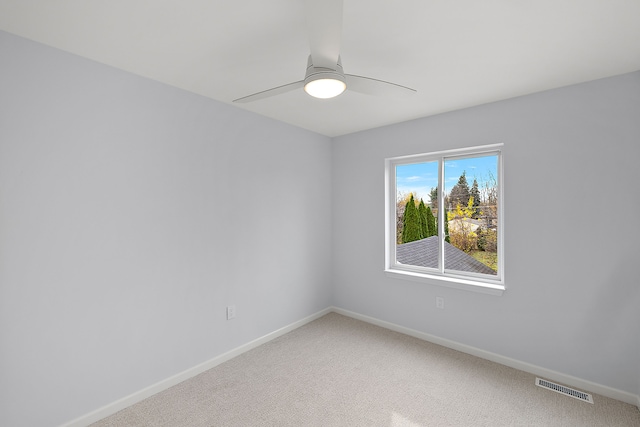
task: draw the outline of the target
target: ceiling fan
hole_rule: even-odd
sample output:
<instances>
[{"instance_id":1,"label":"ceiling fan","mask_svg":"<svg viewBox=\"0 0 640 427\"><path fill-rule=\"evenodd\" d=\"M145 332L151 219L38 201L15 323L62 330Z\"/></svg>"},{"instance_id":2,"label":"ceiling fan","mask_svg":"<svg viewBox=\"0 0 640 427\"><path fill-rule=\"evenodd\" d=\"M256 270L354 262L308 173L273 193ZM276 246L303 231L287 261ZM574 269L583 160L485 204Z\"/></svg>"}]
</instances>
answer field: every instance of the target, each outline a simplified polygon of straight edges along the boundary
<instances>
[{"instance_id":1,"label":"ceiling fan","mask_svg":"<svg viewBox=\"0 0 640 427\"><path fill-rule=\"evenodd\" d=\"M294 82L266 90L236 99L232 102L243 103L255 101L289 92L303 87L305 92L314 97L324 99L332 98L341 94L347 89L366 94L386 96L412 94L417 90L397 84L376 79L344 73L341 62L340 51L342 28L343 0L305 0L305 10L309 35L310 51L304 80Z\"/></svg>"}]
</instances>

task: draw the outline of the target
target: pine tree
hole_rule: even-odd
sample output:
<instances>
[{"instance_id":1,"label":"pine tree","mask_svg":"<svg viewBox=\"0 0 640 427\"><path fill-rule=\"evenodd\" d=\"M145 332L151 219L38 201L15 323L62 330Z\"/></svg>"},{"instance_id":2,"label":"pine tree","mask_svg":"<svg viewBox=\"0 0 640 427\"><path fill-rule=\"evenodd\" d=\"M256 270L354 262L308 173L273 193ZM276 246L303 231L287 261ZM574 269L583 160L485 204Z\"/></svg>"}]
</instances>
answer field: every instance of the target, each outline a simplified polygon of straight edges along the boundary
<instances>
[{"instance_id":1,"label":"pine tree","mask_svg":"<svg viewBox=\"0 0 640 427\"><path fill-rule=\"evenodd\" d=\"M424 203L422 199L421 199L418 207L418 211L422 238L425 238L430 236L428 227L427 218L427 208Z\"/></svg>"},{"instance_id":2,"label":"pine tree","mask_svg":"<svg viewBox=\"0 0 640 427\"><path fill-rule=\"evenodd\" d=\"M435 187L430 189L430 205L432 209L437 209L438 207L438 191L437 187Z\"/></svg>"},{"instance_id":3,"label":"pine tree","mask_svg":"<svg viewBox=\"0 0 640 427\"><path fill-rule=\"evenodd\" d=\"M470 192L470 198L473 197L473 203L472 207L473 211L473 218L477 218L480 214L479 210L480 206L480 193L478 183L476 179L474 179Z\"/></svg>"},{"instance_id":4,"label":"pine tree","mask_svg":"<svg viewBox=\"0 0 640 427\"><path fill-rule=\"evenodd\" d=\"M406 203L403 220L402 243L407 243L412 241L419 240L422 238L420 222L418 210L415 205L413 195L411 195L410 200Z\"/></svg>"},{"instance_id":5,"label":"pine tree","mask_svg":"<svg viewBox=\"0 0 640 427\"><path fill-rule=\"evenodd\" d=\"M426 215L428 234L424 237L429 237L437 235L437 231L436 222L435 218L430 207L426 207Z\"/></svg>"},{"instance_id":6,"label":"pine tree","mask_svg":"<svg viewBox=\"0 0 640 427\"><path fill-rule=\"evenodd\" d=\"M462 175L459 178L458 182L451 190L449 194L449 203L454 206L458 204L462 206L467 206L470 196L470 192L468 184L466 178L466 171L463 171Z\"/></svg>"}]
</instances>

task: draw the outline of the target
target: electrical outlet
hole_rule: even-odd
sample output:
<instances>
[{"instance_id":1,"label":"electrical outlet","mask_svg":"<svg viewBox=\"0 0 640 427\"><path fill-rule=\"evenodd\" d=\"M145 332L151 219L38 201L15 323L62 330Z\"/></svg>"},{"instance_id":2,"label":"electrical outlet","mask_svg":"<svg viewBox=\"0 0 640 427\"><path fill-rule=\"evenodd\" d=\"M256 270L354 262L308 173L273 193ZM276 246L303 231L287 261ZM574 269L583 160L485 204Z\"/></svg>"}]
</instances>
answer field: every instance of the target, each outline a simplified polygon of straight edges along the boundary
<instances>
[{"instance_id":1,"label":"electrical outlet","mask_svg":"<svg viewBox=\"0 0 640 427\"><path fill-rule=\"evenodd\" d=\"M445 307L445 302L444 297L436 297L436 308L440 309L444 309Z\"/></svg>"},{"instance_id":2,"label":"electrical outlet","mask_svg":"<svg viewBox=\"0 0 640 427\"><path fill-rule=\"evenodd\" d=\"M231 305L227 307L227 320L230 320L236 317L236 309L235 305Z\"/></svg>"}]
</instances>

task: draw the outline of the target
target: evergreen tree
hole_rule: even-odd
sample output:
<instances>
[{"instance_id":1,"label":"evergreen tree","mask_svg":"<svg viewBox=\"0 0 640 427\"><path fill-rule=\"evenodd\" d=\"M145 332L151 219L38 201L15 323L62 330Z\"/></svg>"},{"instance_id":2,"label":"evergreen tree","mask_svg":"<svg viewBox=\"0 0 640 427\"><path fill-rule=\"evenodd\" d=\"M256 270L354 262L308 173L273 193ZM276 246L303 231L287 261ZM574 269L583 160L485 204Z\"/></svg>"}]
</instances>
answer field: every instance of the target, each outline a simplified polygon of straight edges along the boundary
<instances>
[{"instance_id":1,"label":"evergreen tree","mask_svg":"<svg viewBox=\"0 0 640 427\"><path fill-rule=\"evenodd\" d=\"M425 237L429 237L437 235L438 231L437 232L436 222L435 218L430 207L426 207L426 218L428 233Z\"/></svg>"},{"instance_id":2,"label":"evergreen tree","mask_svg":"<svg viewBox=\"0 0 640 427\"><path fill-rule=\"evenodd\" d=\"M466 178L466 171L463 171L462 175L459 178L458 183L454 186L449 194L449 201L450 205L456 206L458 203L462 206L467 206L469 200L470 194L470 190Z\"/></svg>"},{"instance_id":3,"label":"evergreen tree","mask_svg":"<svg viewBox=\"0 0 640 427\"><path fill-rule=\"evenodd\" d=\"M438 191L437 187L433 187L435 188L431 188L430 195L430 205L432 209L437 209L438 207Z\"/></svg>"},{"instance_id":4,"label":"evergreen tree","mask_svg":"<svg viewBox=\"0 0 640 427\"><path fill-rule=\"evenodd\" d=\"M430 236L428 227L427 218L427 208L424 203L422 199L421 199L418 207L418 211L422 238L425 238Z\"/></svg>"},{"instance_id":5,"label":"evergreen tree","mask_svg":"<svg viewBox=\"0 0 640 427\"><path fill-rule=\"evenodd\" d=\"M445 208L444 217L444 227L445 241L448 243L450 243L449 229L448 222L448 215Z\"/></svg>"},{"instance_id":6,"label":"evergreen tree","mask_svg":"<svg viewBox=\"0 0 640 427\"><path fill-rule=\"evenodd\" d=\"M479 208L481 203L480 202L480 193L478 183L476 179L474 179L470 192L470 197L473 197L473 203L472 207L473 211L473 218L477 218L480 214Z\"/></svg>"},{"instance_id":7,"label":"evergreen tree","mask_svg":"<svg viewBox=\"0 0 640 427\"><path fill-rule=\"evenodd\" d=\"M413 241L422 239L420 220L418 210L415 205L415 202L412 194L409 201L406 203L403 220L402 243L407 243Z\"/></svg>"}]
</instances>

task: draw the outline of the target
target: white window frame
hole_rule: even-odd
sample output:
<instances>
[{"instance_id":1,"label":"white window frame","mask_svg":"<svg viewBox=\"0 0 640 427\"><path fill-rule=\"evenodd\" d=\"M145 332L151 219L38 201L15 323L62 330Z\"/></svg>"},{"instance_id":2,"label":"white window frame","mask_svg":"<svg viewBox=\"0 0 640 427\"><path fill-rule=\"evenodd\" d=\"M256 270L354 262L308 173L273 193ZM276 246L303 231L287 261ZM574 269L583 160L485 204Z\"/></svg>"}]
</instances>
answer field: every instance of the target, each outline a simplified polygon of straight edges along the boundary
<instances>
[{"instance_id":1,"label":"white window frame","mask_svg":"<svg viewBox=\"0 0 640 427\"><path fill-rule=\"evenodd\" d=\"M504 222L503 165L502 144L487 145L390 158L385 159L385 273L391 277L454 288L496 295L502 295L505 289L504 274ZM498 270L496 276L446 270L443 265L444 241L444 219L445 209L438 209L438 231L439 241L438 268L431 268L401 264L396 261L396 199L397 195L396 180L396 166L406 164L438 161L439 169L438 192L438 206L444 206L444 162L453 158L465 158L493 154L498 156L497 184L498 188L498 215L497 238Z\"/></svg>"}]
</instances>

